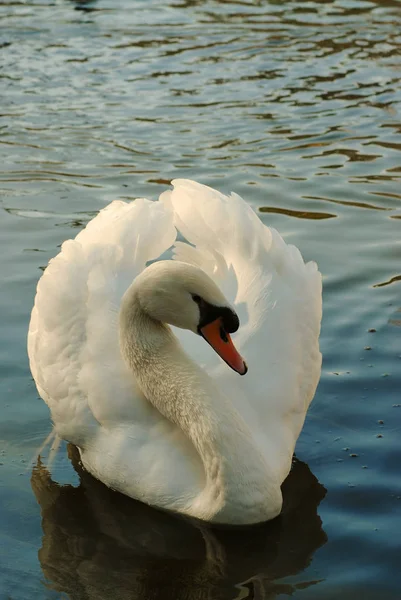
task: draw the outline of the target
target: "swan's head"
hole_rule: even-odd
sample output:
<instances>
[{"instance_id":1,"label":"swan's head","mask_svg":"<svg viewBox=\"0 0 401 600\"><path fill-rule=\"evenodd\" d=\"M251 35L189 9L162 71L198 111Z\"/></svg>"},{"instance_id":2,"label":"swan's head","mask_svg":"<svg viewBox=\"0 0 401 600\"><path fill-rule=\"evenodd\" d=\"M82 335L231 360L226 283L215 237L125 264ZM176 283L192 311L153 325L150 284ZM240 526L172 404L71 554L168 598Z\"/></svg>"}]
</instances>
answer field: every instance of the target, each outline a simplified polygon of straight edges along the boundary
<instances>
[{"instance_id":1,"label":"swan's head","mask_svg":"<svg viewBox=\"0 0 401 600\"><path fill-rule=\"evenodd\" d=\"M212 279L198 267L182 262L169 260L156 262L145 269L136 279L133 285L135 295L143 311L155 320L189 330L202 336L231 368L243 376L247 371L246 364L235 348L229 334L239 330L239 320L236 313Z\"/></svg>"}]
</instances>

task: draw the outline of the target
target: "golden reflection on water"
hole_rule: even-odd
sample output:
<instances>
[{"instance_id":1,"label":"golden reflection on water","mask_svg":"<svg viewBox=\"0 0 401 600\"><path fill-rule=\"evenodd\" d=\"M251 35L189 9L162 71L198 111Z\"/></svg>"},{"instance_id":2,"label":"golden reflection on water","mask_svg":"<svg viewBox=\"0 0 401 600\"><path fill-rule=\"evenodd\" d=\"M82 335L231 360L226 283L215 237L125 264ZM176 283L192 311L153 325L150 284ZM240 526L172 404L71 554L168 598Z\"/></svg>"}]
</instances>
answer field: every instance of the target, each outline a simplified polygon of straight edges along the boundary
<instances>
[{"instance_id":1,"label":"golden reflection on water","mask_svg":"<svg viewBox=\"0 0 401 600\"><path fill-rule=\"evenodd\" d=\"M329 213L318 212L306 211L299 211L282 208L276 207L261 207L258 209L262 212L281 214L302 219L310 219L315 220L335 218L337 215Z\"/></svg>"},{"instance_id":2,"label":"golden reflection on water","mask_svg":"<svg viewBox=\"0 0 401 600\"><path fill-rule=\"evenodd\" d=\"M400 275L392 277L390 280L380 283L376 284L372 287L376 288L386 286L398 281L401 281L401 275Z\"/></svg>"}]
</instances>

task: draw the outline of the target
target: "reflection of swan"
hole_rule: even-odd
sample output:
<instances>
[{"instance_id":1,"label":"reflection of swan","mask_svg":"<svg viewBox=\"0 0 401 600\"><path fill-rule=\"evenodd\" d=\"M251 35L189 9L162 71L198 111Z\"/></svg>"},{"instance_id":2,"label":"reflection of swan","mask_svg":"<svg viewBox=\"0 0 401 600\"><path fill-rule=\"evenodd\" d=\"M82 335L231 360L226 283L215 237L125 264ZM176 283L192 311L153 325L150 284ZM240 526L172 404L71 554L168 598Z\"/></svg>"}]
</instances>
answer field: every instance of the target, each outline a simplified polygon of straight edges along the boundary
<instances>
[{"instance_id":1,"label":"reflection of swan","mask_svg":"<svg viewBox=\"0 0 401 600\"><path fill-rule=\"evenodd\" d=\"M209 521L224 523L255 523L278 516L282 503L280 485L289 472L294 447L319 378L321 360L318 345L321 311L321 279L314 263L304 264L298 249L286 245L276 232L265 227L246 203L234 194L229 197L193 182L176 180L173 191L165 192L159 202L137 201L133 203L114 202L89 223L76 239L65 243L60 254L50 263L38 286L28 340L31 368L40 393L50 407L57 435L79 446L84 467L108 486L147 503ZM176 242L175 261L161 261L144 268L147 261L160 257L176 240L176 226L192 245ZM247 368L228 335L239 327L238 313L244 324L236 340L251 369L248 376L240 379L233 371L245 375ZM200 334L234 371L214 359L208 346L184 330ZM175 336L165 322L177 327Z\"/></svg>"},{"instance_id":2,"label":"reflection of swan","mask_svg":"<svg viewBox=\"0 0 401 600\"><path fill-rule=\"evenodd\" d=\"M46 468L39 462L32 474L32 487L42 512L43 541L39 556L44 575L52 588L74 600L137 600L163 598L162 600L242 598L272 598L281 593L289 594L297 588L297 583L279 583L278 579L295 575L309 565L313 554L327 540L316 508L326 492L303 462L296 462L283 486L284 505L282 516L270 523L243 529L211 529L199 522L194 522L160 512L112 491L95 479L81 467L77 450L69 445L69 453L80 478L80 487L61 486L52 480ZM302 576L302 587L309 585Z\"/></svg>"}]
</instances>

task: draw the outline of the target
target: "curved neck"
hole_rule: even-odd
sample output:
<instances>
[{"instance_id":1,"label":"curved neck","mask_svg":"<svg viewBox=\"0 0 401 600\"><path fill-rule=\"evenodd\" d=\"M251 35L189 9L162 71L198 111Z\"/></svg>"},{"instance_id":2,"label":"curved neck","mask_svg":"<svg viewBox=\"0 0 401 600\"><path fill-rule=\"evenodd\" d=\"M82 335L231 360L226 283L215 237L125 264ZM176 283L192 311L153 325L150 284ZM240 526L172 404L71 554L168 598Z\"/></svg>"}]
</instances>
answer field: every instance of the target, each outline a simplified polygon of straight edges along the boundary
<instances>
[{"instance_id":1,"label":"curved neck","mask_svg":"<svg viewBox=\"0 0 401 600\"><path fill-rule=\"evenodd\" d=\"M271 510L273 487L269 481L265 461L252 442L251 432L227 397L221 394L210 377L187 356L169 327L146 314L140 306L135 290L130 288L124 297L120 312L120 345L123 358L133 372L140 387L147 398L162 415L177 425L191 441L203 463L205 475L205 487L192 501L186 513L205 520L224 520L228 511L238 513L238 519L244 516L249 524L249 511L256 511L255 522L270 517L259 518L260 502L264 505L268 502Z\"/></svg>"}]
</instances>

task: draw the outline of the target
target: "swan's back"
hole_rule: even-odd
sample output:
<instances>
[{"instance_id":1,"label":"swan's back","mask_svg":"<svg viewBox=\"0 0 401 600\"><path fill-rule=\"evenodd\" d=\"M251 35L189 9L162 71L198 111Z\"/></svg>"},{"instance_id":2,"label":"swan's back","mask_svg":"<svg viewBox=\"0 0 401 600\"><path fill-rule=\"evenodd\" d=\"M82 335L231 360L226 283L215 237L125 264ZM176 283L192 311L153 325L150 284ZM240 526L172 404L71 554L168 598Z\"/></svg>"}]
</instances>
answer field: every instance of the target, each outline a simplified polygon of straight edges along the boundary
<instances>
[{"instance_id":1,"label":"swan's back","mask_svg":"<svg viewBox=\"0 0 401 600\"><path fill-rule=\"evenodd\" d=\"M141 481L144 500L151 502L152 493L164 494L166 505L174 500L176 486L184 496L198 479L200 463L183 434L163 418L143 397L120 355L118 339L118 312L122 295L147 262L158 258L174 244L177 229L189 243L175 243L175 258L200 266L218 283L239 314L242 326L233 340L249 365L249 374L243 378L230 371L201 339L181 329L176 332L186 350L213 376L248 424L275 477L281 483L289 471L293 450L320 375L321 358L318 345L321 315L321 277L314 263L305 264L298 250L286 244L277 232L264 226L250 207L238 195L225 196L205 186L186 180L175 180L173 191L165 192L157 203L139 199L132 203L114 202L99 213L75 239L64 242L60 253L49 264L38 285L28 336L28 350L31 368L40 394L48 405L58 434L82 448L91 447L91 471L109 485L123 491L127 474Z\"/></svg>"}]
</instances>

